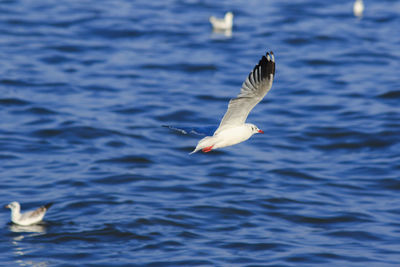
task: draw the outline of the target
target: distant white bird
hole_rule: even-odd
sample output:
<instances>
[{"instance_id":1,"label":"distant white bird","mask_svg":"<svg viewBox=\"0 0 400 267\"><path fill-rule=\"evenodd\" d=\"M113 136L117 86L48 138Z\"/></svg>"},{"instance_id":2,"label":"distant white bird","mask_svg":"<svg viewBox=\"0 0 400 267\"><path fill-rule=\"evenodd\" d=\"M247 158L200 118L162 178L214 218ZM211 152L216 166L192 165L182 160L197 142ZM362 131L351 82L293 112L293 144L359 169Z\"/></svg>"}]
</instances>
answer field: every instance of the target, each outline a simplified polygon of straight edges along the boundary
<instances>
[{"instance_id":1,"label":"distant white bird","mask_svg":"<svg viewBox=\"0 0 400 267\"><path fill-rule=\"evenodd\" d=\"M230 100L227 110L217 129L212 136L208 136L200 140L194 150L190 154L194 153L200 150L204 152L209 152L215 149L237 144L246 140L256 133L265 133L253 124L245 123L249 113L264 97L268 92L271 89L275 73L275 60L273 52L270 52L263 56L259 62L250 73L245 81L242 85L240 93L236 98Z\"/></svg>"},{"instance_id":2,"label":"distant white bird","mask_svg":"<svg viewBox=\"0 0 400 267\"><path fill-rule=\"evenodd\" d=\"M10 208L11 210L11 221L16 224L24 226L35 224L41 221L45 215L46 211L51 207L53 203L50 203L40 207L37 209L33 211L29 211L21 214L20 211L20 204L17 202L11 202L11 203L5 206L5 208Z\"/></svg>"},{"instance_id":3,"label":"distant white bird","mask_svg":"<svg viewBox=\"0 0 400 267\"><path fill-rule=\"evenodd\" d=\"M233 25L233 17L234 17L232 12L227 12L222 20L213 16L210 17L209 20L212 25L213 29L218 30L231 30Z\"/></svg>"},{"instance_id":4,"label":"distant white bird","mask_svg":"<svg viewBox=\"0 0 400 267\"><path fill-rule=\"evenodd\" d=\"M353 12L355 16L360 17L362 16L364 9L364 7L363 0L356 0L354 3L353 8Z\"/></svg>"}]
</instances>

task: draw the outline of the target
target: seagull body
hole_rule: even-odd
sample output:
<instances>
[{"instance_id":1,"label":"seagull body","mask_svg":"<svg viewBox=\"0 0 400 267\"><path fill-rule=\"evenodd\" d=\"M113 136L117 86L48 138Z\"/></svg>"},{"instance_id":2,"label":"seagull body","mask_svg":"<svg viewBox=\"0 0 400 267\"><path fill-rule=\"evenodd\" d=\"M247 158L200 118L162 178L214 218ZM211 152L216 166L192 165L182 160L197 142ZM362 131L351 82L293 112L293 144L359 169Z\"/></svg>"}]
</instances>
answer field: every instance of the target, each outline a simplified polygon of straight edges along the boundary
<instances>
[{"instance_id":1,"label":"seagull body","mask_svg":"<svg viewBox=\"0 0 400 267\"><path fill-rule=\"evenodd\" d=\"M275 72L275 61L273 51L265 55L254 68L242 85L241 91L237 97L230 100L227 110L217 129L212 136L207 136L199 141L195 149L190 154L194 153L200 150L204 152L209 152L215 149L237 144L247 140L255 133L265 133L253 124L245 122L250 111L261 101L271 88Z\"/></svg>"},{"instance_id":2,"label":"seagull body","mask_svg":"<svg viewBox=\"0 0 400 267\"><path fill-rule=\"evenodd\" d=\"M356 0L354 3L353 8L353 12L355 16L360 17L362 16L364 9L364 7L363 0Z\"/></svg>"},{"instance_id":3,"label":"seagull body","mask_svg":"<svg viewBox=\"0 0 400 267\"><path fill-rule=\"evenodd\" d=\"M24 226L35 224L41 221L45 215L46 211L52 206L52 203L47 204L38 208L38 209L31 211L26 212L21 214L20 211L20 204L17 202L12 202L4 207L12 209L11 210L11 221L16 224Z\"/></svg>"},{"instance_id":4,"label":"seagull body","mask_svg":"<svg viewBox=\"0 0 400 267\"><path fill-rule=\"evenodd\" d=\"M213 16L210 17L209 20L215 30L231 30L233 25L233 13L231 12L227 12L222 20Z\"/></svg>"}]
</instances>

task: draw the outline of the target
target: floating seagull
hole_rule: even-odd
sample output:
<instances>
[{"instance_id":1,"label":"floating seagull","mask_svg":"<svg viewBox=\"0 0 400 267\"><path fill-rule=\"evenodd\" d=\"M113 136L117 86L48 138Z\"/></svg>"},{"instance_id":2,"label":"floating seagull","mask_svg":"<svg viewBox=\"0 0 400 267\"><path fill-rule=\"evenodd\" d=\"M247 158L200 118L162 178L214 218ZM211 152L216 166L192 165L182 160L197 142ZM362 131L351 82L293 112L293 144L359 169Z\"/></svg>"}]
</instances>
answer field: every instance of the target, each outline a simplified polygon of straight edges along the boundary
<instances>
[{"instance_id":1,"label":"floating seagull","mask_svg":"<svg viewBox=\"0 0 400 267\"><path fill-rule=\"evenodd\" d=\"M35 224L41 221L43 218L47 210L51 207L53 203L50 203L40 207L37 209L33 211L29 211L22 214L20 212L20 205L19 203L14 201L4 207L6 208L10 208L11 210L11 221L16 224L24 226Z\"/></svg>"},{"instance_id":2,"label":"floating seagull","mask_svg":"<svg viewBox=\"0 0 400 267\"><path fill-rule=\"evenodd\" d=\"M231 30L233 25L233 13L231 12L227 12L222 20L213 16L210 17L209 20L215 30Z\"/></svg>"},{"instance_id":3,"label":"floating seagull","mask_svg":"<svg viewBox=\"0 0 400 267\"><path fill-rule=\"evenodd\" d=\"M354 3L353 8L353 12L355 16L360 17L362 16L364 9L364 7L363 0L356 0Z\"/></svg>"},{"instance_id":4,"label":"floating seagull","mask_svg":"<svg viewBox=\"0 0 400 267\"><path fill-rule=\"evenodd\" d=\"M237 144L246 140L256 133L265 133L253 124L245 123L246 120L251 110L261 101L271 88L273 82L275 71L275 61L273 52L272 51L261 58L259 62L250 73L245 81L242 85L240 93L236 98L230 100L227 110L219 126L212 136L207 136L199 141L195 149L190 154L194 153L200 150L204 152L209 152L215 149Z\"/></svg>"}]
</instances>

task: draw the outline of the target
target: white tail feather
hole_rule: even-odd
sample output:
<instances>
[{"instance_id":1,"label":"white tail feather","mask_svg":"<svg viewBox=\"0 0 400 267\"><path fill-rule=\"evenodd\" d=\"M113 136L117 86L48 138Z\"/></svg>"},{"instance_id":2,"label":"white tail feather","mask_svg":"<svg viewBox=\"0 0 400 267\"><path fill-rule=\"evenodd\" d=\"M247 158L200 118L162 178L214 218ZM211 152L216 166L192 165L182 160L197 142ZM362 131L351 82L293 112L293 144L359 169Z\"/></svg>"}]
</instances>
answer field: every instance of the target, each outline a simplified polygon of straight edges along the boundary
<instances>
[{"instance_id":1,"label":"white tail feather","mask_svg":"<svg viewBox=\"0 0 400 267\"><path fill-rule=\"evenodd\" d=\"M190 153L188 154L192 154L195 153L200 150L207 147L212 146L214 143L214 136L207 136L205 137L199 141L195 149Z\"/></svg>"}]
</instances>

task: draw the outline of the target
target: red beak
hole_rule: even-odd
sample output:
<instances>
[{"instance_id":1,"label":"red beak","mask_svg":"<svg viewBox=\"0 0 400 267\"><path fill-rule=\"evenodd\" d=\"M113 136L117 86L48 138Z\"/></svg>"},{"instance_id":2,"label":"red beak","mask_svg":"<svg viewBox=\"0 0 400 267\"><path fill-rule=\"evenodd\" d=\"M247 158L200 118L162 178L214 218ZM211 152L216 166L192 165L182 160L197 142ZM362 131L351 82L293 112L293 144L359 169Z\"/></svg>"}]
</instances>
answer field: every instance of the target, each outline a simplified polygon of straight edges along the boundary
<instances>
[{"instance_id":1,"label":"red beak","mask_svg":"<svg viewBox=\"0 0 400 267\"><path fill-rule=\"evenodd\" d=\"M260 130L257 132L260 133L264 134L264 131Z\"/></svg>"}]
</instances>

